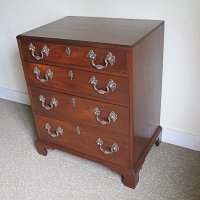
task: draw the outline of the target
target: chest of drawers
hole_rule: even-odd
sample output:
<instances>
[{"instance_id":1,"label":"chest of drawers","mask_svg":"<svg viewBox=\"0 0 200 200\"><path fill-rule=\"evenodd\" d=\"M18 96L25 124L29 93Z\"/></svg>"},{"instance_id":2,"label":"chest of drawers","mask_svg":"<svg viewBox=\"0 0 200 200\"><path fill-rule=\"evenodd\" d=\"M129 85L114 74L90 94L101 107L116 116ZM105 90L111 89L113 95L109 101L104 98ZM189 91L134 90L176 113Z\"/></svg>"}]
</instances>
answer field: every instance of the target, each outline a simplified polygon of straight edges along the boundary
<instances>
[{"instance_id":1,"label":"chest of drawers","mask_svg":"<svg viewBox=\"0 0 200 200\"><path fill-rule=\"evenodd\" d=\"M157 141L157 145L161 136L160 117L161 87L162 77L163 43L164 22L156 20L143 20L96 18L81 17L66 17L17 36L19 49L30 99L38 137L36 147L40 154L47 155L47 149L59 149L73 154L105 165L120 174L125 185L134 189L139 179L139 172L146 157L152 145Z\"/></svg>"}]
</instances>

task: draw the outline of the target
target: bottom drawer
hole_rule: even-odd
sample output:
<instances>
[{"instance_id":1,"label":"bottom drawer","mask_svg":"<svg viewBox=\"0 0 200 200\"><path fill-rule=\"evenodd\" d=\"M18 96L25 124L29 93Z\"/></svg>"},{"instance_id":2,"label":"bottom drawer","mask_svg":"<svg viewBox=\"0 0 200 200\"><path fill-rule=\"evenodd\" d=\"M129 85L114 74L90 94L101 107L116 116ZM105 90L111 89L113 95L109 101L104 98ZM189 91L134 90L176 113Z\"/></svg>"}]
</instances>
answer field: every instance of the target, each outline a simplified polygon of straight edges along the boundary
<instances>
[{"instance_id":1,"label":"bottom drawer","mask_svg":"<svg viewBox=\"0 0 200 200\"><path fill-rule=\"evenodd\" d=\"M129 142L128 138L123 138L115 137L102 130L94 128L73 123L68 123L57 120L43 116L37 114L36 119L37 127L39 136L41 140L50 142L50 143L54 144L74 150L98 159L118 165L118 166L129 167Z\"/></svg>"}]
</instances>

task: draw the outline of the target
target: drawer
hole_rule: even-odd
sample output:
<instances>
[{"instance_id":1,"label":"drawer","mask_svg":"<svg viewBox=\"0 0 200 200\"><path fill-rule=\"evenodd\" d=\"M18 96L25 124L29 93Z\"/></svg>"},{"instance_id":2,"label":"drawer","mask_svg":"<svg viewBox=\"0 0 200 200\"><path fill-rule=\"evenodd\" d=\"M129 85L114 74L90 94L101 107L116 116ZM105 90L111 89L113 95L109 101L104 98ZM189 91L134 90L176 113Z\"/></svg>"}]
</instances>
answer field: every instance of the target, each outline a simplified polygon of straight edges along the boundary
<instances>
[{"instance_id":1,"label":"drawer","mask_svg":"<svg viewBox=\"0 0 200 200\"><path fill-rule=\"evenodd\" d=\"M74 96L46 90L31 87L31 93L33 105L32 106L36 113L40 113L57 118L57 119L61 119L65 121L70 121L79 122L84 124L89 125L106 130L111 130L110 134L115 134L119 133L123 135L127 135L128 137L129 131L129 108L124 107L96 101L91 100L86 98L82 98Z\"/></svg>"},{"instance_id":2,"label":"drawer","mask_svg":"<svg viewBox=\"0 0 200 200\"><path fill-rule=\"evenodd\" d=\"M90 156L104 161L116 164L121 166L128 167L129 165L129 140L126 138L120 139L119 137L111 136L109 133L105 132L102 135L102 131L97 129L93 129L92 127L83 126L79 124L75 123L68 123L50 118L44 116L36 115L36 122L39 134L40 139L58 145Z\"/></svg>"},{"instance_id":3,"label":"drawer","mask_svg":"<svg viewBox=\"0 0 200 200\"><path fill-rule=\"evenodd\" d=\"M80 95L80 96L102 100L109 102L124 105L129 105L128 84L128 78L92 72L62 67L58 67L47 65L32 63L26 63L25 71L29 81L30 85L38 87L42 87L48 89L53 89Z\"/></svg>"},{"instance_id":4,"label":"drawer","mask_svg":"<svg viewBox=\"0 0 200 200\"><path fill-rule=\"evenodd\" d=\"M77 65L88 68L92 69L108 71L114 71L119 73L123 73L127 72L127 53L124 51L120 51L111 49L107 49L79 46L59 44L55 44L46 42L31 41L23 40L22 43L22 48L23 56L25 61L29 61L43 63L51 63L65 65L66 67L66 64ZM33 46L29 47L31 43Z\"/></svg>"}]
</instances>

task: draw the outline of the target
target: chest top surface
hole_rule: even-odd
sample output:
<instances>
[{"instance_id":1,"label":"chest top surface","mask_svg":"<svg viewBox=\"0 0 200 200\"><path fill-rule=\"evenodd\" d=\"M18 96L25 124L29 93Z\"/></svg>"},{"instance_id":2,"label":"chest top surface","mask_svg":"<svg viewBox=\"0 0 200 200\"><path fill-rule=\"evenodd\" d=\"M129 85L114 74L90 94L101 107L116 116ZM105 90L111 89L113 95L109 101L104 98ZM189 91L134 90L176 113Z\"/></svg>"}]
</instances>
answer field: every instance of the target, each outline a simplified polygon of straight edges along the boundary
<instances>
[{"instance_id":1,"label":"chest top surface","mask_svg":"<svg viewBox=\"0 0 200 200\"><path fill-rule=\"evenodd\" d=\"M99 43L117 45L129 47L133 46L155 29L164 23L163 21L159 20L149 20L127 19L100 18L90 17L66 17L61 19L42 26L22 34L17 37L24 37L45 38L57 40L62 40L76 42L82 42Z\"/></svg>"}]
</instances>

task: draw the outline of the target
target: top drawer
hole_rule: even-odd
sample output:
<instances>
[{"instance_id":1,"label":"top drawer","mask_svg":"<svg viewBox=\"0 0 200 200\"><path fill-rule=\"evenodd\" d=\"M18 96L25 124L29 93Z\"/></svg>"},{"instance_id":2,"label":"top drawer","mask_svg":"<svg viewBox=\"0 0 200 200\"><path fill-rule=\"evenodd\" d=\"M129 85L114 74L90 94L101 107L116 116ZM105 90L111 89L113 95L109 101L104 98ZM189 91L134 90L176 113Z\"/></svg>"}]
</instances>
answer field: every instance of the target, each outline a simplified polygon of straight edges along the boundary
<instances>
[{"instance_id":1,"label":"top drawer","mask_svg":"<svg viewBox=\"0 0 200 200\"><path fill-rule=\"evenodd\" d=\"M22 40L22 48L23 56L25 61L29 61L43 63L51 63L56 64L67 65L65 64L77 65L97 70L98 71L102 70L107 71L113 71L126 74L127 68L127 55L125 51L121 51L110 49L106 49L89 47L85 47L70 45L56 44L45 42Z\"/></svg>"}]
</instances>

